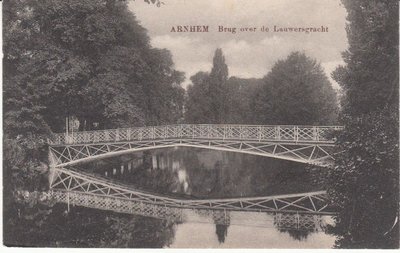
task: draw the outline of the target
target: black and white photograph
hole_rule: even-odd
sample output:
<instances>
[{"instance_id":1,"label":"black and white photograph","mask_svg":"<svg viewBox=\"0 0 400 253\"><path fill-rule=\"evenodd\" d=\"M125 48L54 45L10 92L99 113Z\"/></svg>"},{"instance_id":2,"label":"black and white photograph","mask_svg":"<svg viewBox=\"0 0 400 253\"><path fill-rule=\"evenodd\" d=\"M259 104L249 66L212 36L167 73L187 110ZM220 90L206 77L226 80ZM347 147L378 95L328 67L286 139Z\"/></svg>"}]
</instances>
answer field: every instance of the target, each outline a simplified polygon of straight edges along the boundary
<instances>
[{"instance_id":1,"label":"black and white photograph","mask_svg":"<svg viewBox=\"0 0 400 253\"><path fill-rule=\"evenodd\" d=\"M37 248L230 249L399 249L399 2L395 0L5 0L0 4L2 16L2 203L2 249Z\"/></svg>"}]
</instances>

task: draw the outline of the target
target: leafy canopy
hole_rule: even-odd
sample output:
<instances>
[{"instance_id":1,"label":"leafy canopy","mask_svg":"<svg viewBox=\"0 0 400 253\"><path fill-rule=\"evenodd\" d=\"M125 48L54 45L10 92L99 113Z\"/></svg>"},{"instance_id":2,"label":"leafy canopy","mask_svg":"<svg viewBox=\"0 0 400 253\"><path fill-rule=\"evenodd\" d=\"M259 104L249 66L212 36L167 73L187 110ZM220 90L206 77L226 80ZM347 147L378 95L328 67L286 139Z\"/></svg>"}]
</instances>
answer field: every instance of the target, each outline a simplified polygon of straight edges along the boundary
<instances>
[{"instance_id":1,"label":"leafy canopy","mask_svg":"<svg viewBox=\"0 0 400 253\"><path fill-rule=\"evenodd\" d=\"M264 84L258 89L254 95L253 105L255 121L260 124L316 125L327 124L333 124L336 120L338 109L336 93L333 89L320 64L303 53L297 52L292 52L286 59L277 61L269 73L264 78Z\"/></svg>"}]
</instances>

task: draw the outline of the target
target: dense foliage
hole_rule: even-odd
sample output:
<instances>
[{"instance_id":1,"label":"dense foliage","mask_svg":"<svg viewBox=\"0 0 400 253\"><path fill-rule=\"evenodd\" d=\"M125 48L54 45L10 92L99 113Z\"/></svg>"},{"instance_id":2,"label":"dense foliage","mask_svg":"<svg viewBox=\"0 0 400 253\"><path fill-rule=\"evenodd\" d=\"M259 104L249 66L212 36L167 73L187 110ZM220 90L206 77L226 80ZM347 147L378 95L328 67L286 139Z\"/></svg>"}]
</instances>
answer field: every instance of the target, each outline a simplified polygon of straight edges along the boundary
<instances>
[{"instance_id":1,"label":"dense foliage","mask_svg":"<svg viewBox=\"0 0 400 253\"><path fill-rule=\"evenodd\" d=\"M343 152L336 155L335 168L329 171L328 182L328 191L332 202L339 207L340 211L334 231L339 237L336 246L344 248L393 248L398 246L398 225L396 221L398 213L398 154L398 118L395 112L384 111L371 113L362 117L353 117L346 120L346 129L338 141L339 147Z\"/></svg>"},{"instance_id":2,"label":"dense foliage","mask_svg":"<svg viewBox=\"0 0 400 253\"><path fill-rule=\"evenodd\" d=\"M106 0L14 0L5 2L3 6L4 56L3 60L4 70L4 167L4 224L6 244L31 245L30 234L40 229L42 225L40 213L44 216L51 211L34 205L23 204L18 196L22 190L37 191L46 190L48 173L46 138L53 132L65 132L65 118L78 122L80 130L155 124L175 123L182 118L184 91L180 86L184 74L175 70L170 52L164 49L152 48L146 31L128 9L126 1ZM18 239L12 236L25 226L30 227ZM37 211L36 218L32 218L32 209Z\"/></svg>"},{"instance_id":3,"label":"dense foliage","mask_svg":"<svg viewBox=\"0 0 400 253\"><path fill-rule=\"evenodd\" d=\"M334 77L341 86L346 98L342 100L344 111L350 115L355 116L366 114L370 112L382 110L388 107L398 107L398 29L398 1L393 0L377 1L366 1L360 0L354 1L344 0L342 1L348 12L347 21L348 19L347 32L349 47L342 55L346 65L339 68L334 72Z\"/></svg>"},{"instance_id":4,"label":"dense foliage","mask_svg":"<svg viewBox=\"0 0 400 253\"><path fill-rule=\"evenodd\" d=\"M12 224L14 227L13 234L5 234L5 243L9 246L18 246L55 247L93 247L97 248L102 247L127 248L160 248L168 246L172 244L175 233L175 227L173 223L163 220L128 214L118 214L113 212L80 207L74 207L72 212L67 213L63 204L57 204L52 206L50 211L49 206L39 205L35 204L35 209L31 208L34 212L30 213L29 219L13 219Z\"/></svg>"},{"instance_id":5,"label":"dense foliage","mask_svg":"<svg viewBox=\"0 0 400 253\"><path fill-rule=\"evenodd\" d=\"M333 89L320 64L302 53L296 52L291 53L285 60L278 61L263 79L246 79L234 77L227 78L227 68L221 50L219 49L215 52L213 68L210 74L199 72L191 77L192 84L188 87L185 119L190 123L210 123L263 124L293 124L314 125L332 124L336 122L338 110L338 105L336 93Z\"/></svg>"},{"instance_id":6,"label":"dense foliage","mask_svg":"<svg viewBox=\"0 0 400 253\"><path fill-rule=\"evenodd\" d=\"M340 207L340 212L337 218L336 227L333 231L338 237L335 246L345 248L397 248L399 244L399 225L398 221L399 195L399 172L398 83L398 1L384 1L342 0L348 12L348 24L347 28L349 43L349 48L343 55L346 65L338 68L332 76L341 84L344 91L343 103L343 110L341 116L345 129L338 138L338 142L341 152L336 155L335 169L330 170L327 187L332 201Z\"/></svg>"},{"instance_id":7,"label":"dense foliage","mask_svg":"<svg viewBox=\"0 0 400 253\"><path fill-rule=\"evenodd\" d=\"M253 123L257 123L257 116L254 111L253 104L253 100L258 91L263 83L263 79L249 78L251 79L240 78L232 76L228 79L226 89L225 91L226 95L226 105L225 119L226 123L234 124Z\"/></svg>"},{"instance_id":8,"label":"dense foliage","mask_svg":"<svg viewBox=\"0 0 400 253\"><path fill-rule=\"evenodd\" d=\"M228 74L228 69L221 49L219 47L215 52L213 60L213 66L210 74L202 72L199 72L191 77L192 85L188 87L188 96L186 106L186 113L185 117L187 122L192 123L225 123L226 101L226 93L225 93Z\"/></svg>"},{"instance_id":9,"label":"dense foliage","mask_svg":"<svg viewBox=\"0 0 400 253\"><path fill-rule=\"evenodd\" d=\"M254 78L250 79L239 78L233 76L227 80L223 89L223 95L218 100L224 99L224 111L221 117L222 122L230 124L235 124L252 123L255 119L252 106L252 99L258 87L262 84L262 80ZM211 98L207 95L208 85L207 81L208 74L204 72L199 72L191 77L192 84L188 87L187 94L186 109L185 118L188 123L208 123L208 114L210 110Z\"/></svg>"},{"instance_id":10,"label":"dense foliage","mask_svg":"<svg viewBox=\"0 0 400 253\"><path fill-rule=\"evenodd\" d=\"M187 91L187 97L185 103L185 121L188 123L206 123L208 120L208 114L210 110L209 105L210 103L210 99L208 95L209 91L208 82L207 83L209 74L205 72L198 72L190 78L192 84L188 86Z\"/></svg>"},{"instance_id":11,"label":"dense foliage","mask_svg":"<svg viewBox=\"0 0 400 253\"><path fill-rule=\"evenodd\" d=\"M98 123L100 128L107 128L120 126L170 123L179 119L184 91L179 85L183 80L183 74L174 70L171 54L165 50L151 48L146 30L138 24L133 14L128 11L125 3L110 0L76 1L67 2L54 0L38 1L26 1L22 0L5 5L5 58L4 62L5 74L5 126L6 132L14 131L14 135L21 132L26 133L29 126L46 129L40 125L48 126L54 131L62 131L66 117L75 117L79 120L81 129L92 129L94 121ZM18 122L26 122L21 127Z\"/></svg>"},{"instance_id":12,"label":"dense foliage","mask_svg":"<svg viewBox=\"0 0 400 253\"><path fill-rule=\"evenodd\" d=\"M293 52L284 60L279 60L265 77L263 86L258 89L253 100L253 107L256 122L260 124L314 125L326 125L335 123L338 109L336 94L332 87L321 66L314 60L308 57L303 53Z\"/></svg>"}]
</instances>

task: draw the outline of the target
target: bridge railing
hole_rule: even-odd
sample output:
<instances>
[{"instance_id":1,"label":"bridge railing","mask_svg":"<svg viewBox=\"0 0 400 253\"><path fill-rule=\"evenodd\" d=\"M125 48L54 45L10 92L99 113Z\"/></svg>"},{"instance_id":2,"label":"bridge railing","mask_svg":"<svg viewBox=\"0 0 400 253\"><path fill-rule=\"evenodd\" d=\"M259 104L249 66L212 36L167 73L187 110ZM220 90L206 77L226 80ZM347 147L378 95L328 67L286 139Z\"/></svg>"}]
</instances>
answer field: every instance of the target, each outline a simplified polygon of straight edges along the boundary
<instances>
[{"instance_id":1,"label":"bridge railing","mask_svg":"<svg viewBox=\"0 0 400 253\"><path fill-rule=\"evenodd\" d=\"M278 126L256 125L224 125L202 124L183 124L179 125L169 125L159 126L139 127L103 130L75 132L68 134L63 133L59 134L55 134L53 138L49 140L49 144L54 145L91 143L113 142L134 141L156 140L173 139L194 139L217 140L237 140L260 141L306 142L329 143L333 143L334 139L331 133L344 128L339 126Z\"/></svg>"}]
</instances>

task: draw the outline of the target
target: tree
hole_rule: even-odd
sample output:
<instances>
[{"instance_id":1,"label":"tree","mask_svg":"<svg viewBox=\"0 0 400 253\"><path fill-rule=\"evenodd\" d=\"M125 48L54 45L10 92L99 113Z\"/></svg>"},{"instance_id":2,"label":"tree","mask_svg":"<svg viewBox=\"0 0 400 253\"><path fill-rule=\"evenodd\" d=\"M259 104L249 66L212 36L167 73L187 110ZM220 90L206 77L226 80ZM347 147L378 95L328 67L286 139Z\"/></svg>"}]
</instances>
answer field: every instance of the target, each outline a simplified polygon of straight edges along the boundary
<instances>
[{"instance_id":1,"label":"tree","mask_svg":"<svg viewBox=\"0 0 400 253\"><path fill-rule=\"evenodd\" d=\"M182 117L183 90L180 86L183 80L183 75L174 69L171 55L168 51L151 48L147 32L138 22L135 17L128 9L125 1L104 0L67 2L58 0L34 1L21 0L16 4L7 5L6 25L11 30L6 34L5 53L6 78L5 91L13 90L16 84L24 91L29 88L40 108L40 115L53 131L64 131L65 117L78 117L82 127L90 128L93 122L100 122L100 128L136 125L170 123ZM169 96L157 96L158 92ZM7 98L13 94L6 93ZM6 87L10 83L10 90Z\"/></svg>"},{"instance_id":2,"label":"tree","mask_svg":"<svg viewBox=\"0 0 400 253\"><path fill-rule=\"evenodd\" d=\"M31 215L38 206L21 203L16 196L21 190L36 191L47 190L48 155L45 140L53 132L65 132L65 118L75 118L79 120L81 130L90 130L96 121L100 128L106 128L176 122L182 118L183 90L180 86L184 75L174 69L171 54L166 50L152 48L146 31L128 9L126 1L110 0L15 0L4 3L4 124L4 179L5 213L4 228L7 234L17 233L27 225L28 234L40 229L43 217L39 215ZM30 202L41 204L36 199ZM159 2L151 0L151 4ZM17 213L12 211L22 209Z\"/></svg>"},{"instance_id":3,"label":"tree","mask_svg":"<svg viewBox=\"0 0 400 253\"><path fill-rule=\"evenodd\" d=\"M395 221L398 214L398 195L399 191L398 184L398 117L394 111L383 111L369 114L363 117L353 117L345 119L345 131L339 136L337 145L341 152L335 155L335 166L328 171L327 189L332 203L338 207L339 213L336 219L336 226L333 231L338 237L335 246L343 248L398 248L398 225Z\"/></svg>"},{"instance_id":4,"label":"tree","mask_svg":"<svg viewBox=\"0 0 400 253\"><path fill-rule=\"evenodd\" d=\"M209 74L204 72L198 72L190 78L192 84L188 86L187 91L187 97L185 103L185 118L186 122L191 123L207 123L209 116L209 107L210 99L207 94L208 89L208 85L207 81L209 77Z\"/></svg>"},{"instance_id":5,"label":"tree","mask_svg":"<svg viewBox=\"0 0 400 253\"><path fill-rule=\"evenodd\" d=\"M210 113L209 117L210 123L224 123L224 114L226 110L226 102L227 98L225 92L225 88L228 76L228 68L225 62L225 58L220 47L215 52L213 60L213 66L209 78L209 87L208 94L210 98Z\"/></svg>"},{"instance_id":6,"label":"tree","mask_svg":"<svg viewBox=\"0 0 400 253\"><path fill-rule=\"evenodd\" d=\"M398 58L394 56L398 55L398 37L396 32L398 29L398 18L397 1L392 0L382 1L350 1L344 0L342 1L348 12L347 20L350 22L347 26L347 35L349 43L349 48L343 54L343 59L347 65L337 69L334 73L335 80L340 83L346 97L343 101L343 112L355 115L364 114L373 111L381 110L387 107L397 107L398 103Z\"/></svg>"},{"instance_id":7,"label":"tree","mask_svg":"<svg viewBox=\"0 0 400 253\"><path fill-rule=\"evenodd\" d=\"M335 122L338 109L336 94L321 67L316 61L299 52L293 52L284 60L280 60L274 65L272 69L264 78L264 84L255 92L253 105L255 122L261 124L315 125L322 124L331 124Z\"/></svg>"},{"instance_id":8,"label":"tree","mask_svg":"<svg viewBox=\"0 0 400 253\"><path fill-rule=\"evenodd\" d=\"M225 122L231 124L249 124L253 123L255 117L252 106L253 100L253 96L263 83L263 80L254 78L247 79L235 77L230 77L227 81L225 92L226 96L226 101Z\"/></svg>"},{"instance_id":9,"label":"tree","mask_svg":"<svg viewBox=\"0 0 400 253\"><path fill-rule=\"evenodd\" d=\"M176 71L173 67L172 55L167 49L151 49L146 56L146 58L149 64L150 71L143 78L142 84L143 86L144 94L147 99L147 101L143 104L147 106L143 109L145 113L148 124L155 125L177 123L183 116L184 89L180 86L184 79L184 75L181 71Z\"/></svg>"},{"instance_id":10,"label":"tree","mask_svg":"<svg viewBox=\"0 0 400 253\"><path fill-rule=\"evenodd\" d=\"M221 49L219 47L215 52L213 59L213 66L210 74L200 72L191 77L192 84L188 89L188 96L186 102L186 112L185 117L187 122L192 123L223 123L225 120L225 115L227 104L227 97L225 93L226 89L226 84L228 76L228 69Z\"/></svg>"},{"instance_id":11,"label":"tree","mask_svg":"<svg viewBox=\"0 0 400 253\"><path fill-rule=\"evenodd\" d=\"M398 119L398 35L398 1L383 1L341 0L349 13L347 17L348 22L347 29L349 44L349 49L342 54L346 65L335 70L333 76L343 88L344 94L342 105L341 119L345 129L338 137L338 145L341 150L335 157L335 166L329 172L327 183L328 192L334 204L338 204L339 212L333 232L338 238L335 246L345 248L399 248L399 225L398 221L399 199Z\"/></svg>"}]
</instances>

